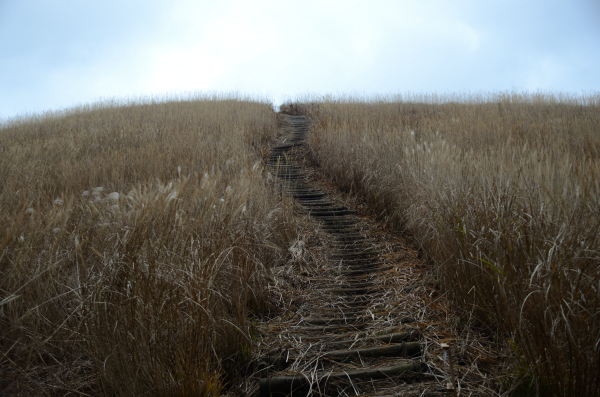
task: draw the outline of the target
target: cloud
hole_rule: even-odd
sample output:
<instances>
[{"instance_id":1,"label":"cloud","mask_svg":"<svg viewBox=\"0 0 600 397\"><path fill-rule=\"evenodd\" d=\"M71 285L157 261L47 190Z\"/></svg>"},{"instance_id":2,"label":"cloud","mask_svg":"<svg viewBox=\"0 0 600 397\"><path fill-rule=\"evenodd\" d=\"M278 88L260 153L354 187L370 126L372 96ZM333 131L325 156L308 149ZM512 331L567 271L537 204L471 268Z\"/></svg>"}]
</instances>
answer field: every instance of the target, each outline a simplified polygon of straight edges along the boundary
<instances>
[{"instance_id":1,"label":"cloud","mask_svg":"<svg viewBox=\"0 0 600 397\"><path fill-rule=\"evenodd\" d=\"M0 117L73 105L103 97L202 91L236 91L244 93L269 95L277 100L302 93L392 93L402 91L432 91L501 90L514 88L600 89L600 59L598 6L590 0L576 0L568 4L555 1L524 3L513 0L476 3L461 0L397 1L388 0L306 1L301 4L264 1L225 0L220 2L181 0L163 2L148 0L89 2L26 0L22 2L2 2L0 15Z\"/></svg>"}]
</instances>

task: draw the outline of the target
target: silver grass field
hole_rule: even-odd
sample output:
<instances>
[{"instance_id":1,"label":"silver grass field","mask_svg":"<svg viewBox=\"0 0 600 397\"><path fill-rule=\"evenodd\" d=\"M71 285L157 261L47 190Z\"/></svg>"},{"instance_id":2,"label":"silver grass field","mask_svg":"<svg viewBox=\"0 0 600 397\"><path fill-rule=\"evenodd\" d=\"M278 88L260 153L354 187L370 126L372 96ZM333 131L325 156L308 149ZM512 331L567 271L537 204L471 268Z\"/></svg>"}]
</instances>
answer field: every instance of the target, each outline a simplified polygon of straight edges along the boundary
<instances>
[{"instance_id":1,"label":"silver grass field","mask_svg":"<svg viewBox=\"0 0 600 397\"><path fill-rule=\"evenodd\" d=\"M234 97L209 96L147 101L106 102L3 123L0 132L0 395L217 395L234 390L236 382L247 374L256 338L256 323L274 310L269 288L273 266L287 261L299 229L290 204L270 184L263 160L278 128L278 116L266 102ZM450 298L456 310L496 341L506 354L506 386L515 395L599 396L600 390L600 97L596 94L578 95L508 92L471 95L410 95L365 99L331 97L282 106L282 111L307 114L311 124L310 153L329 179L367 202L386 223L418 245L429 263L437 287Z\"/></svg>"},{"instance_id":2,"label":"silver grass field","mask_svg":"<svg viewBox=\"0 0 600 397\"><path fill-rule=\"evenodd\" d=\"M329 178L345 189L366 199L384 219L415 240L434 267L440 287L467 316L474 317L510 349L513 357L512 375L523 382L514 393L570 396L599 395L600 385L600 96L508 92L490 94L445 96L429 95L400 96L369 100L347 98L323 100L292 105L288 110L309 113L313 126L311 148L315 158Z\"/></svg>"},{"instance_id":3,"label":"silver grass field","mask_svg":"<svg viewBox=\"0 0 600 397\"><path fill-rule=\"evenodd\" d=\"M0 389L9 394L34 395L219 395L228 380L240 375L251 352L253 326L251 316L260 316L270 309L266 286L270 266L278 260L296 234L289 210L268 189L259 153L276 131L276 115L269 104L234 98L197 98L163 103L102 104L5 124L0 131L0 334Z\"/></svg>"}]
</instances>

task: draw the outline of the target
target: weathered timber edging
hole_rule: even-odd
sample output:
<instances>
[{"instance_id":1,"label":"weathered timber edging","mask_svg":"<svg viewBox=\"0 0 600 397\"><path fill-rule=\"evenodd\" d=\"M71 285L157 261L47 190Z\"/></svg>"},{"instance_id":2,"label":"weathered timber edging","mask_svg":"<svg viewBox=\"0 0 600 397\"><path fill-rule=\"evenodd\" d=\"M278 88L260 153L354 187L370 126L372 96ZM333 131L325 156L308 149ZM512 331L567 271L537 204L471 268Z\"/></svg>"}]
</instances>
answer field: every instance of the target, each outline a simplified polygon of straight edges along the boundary
<instances>
[{"instance_id":1,"label":"weathered timber edging","mask_svg":"<svg viewBox=\"0 0 600 397\"><path fill-rule=\"evenodd\" d=\"M321 384L338 380L350 380L367 379L372 380L385 379L403 374L407 372L420 373L427 371L427 366L419 362L411 362L403 364L387 367L371 368L359 370L355 370L318 375L315 379L311 379L306 376L301 374L266 378L260 380L260 392L262 396L269 396L284 393L288 395L293 395L295 391L302 393L307 391L302 389L314 383Z\"/></svg>"}]
</instances>

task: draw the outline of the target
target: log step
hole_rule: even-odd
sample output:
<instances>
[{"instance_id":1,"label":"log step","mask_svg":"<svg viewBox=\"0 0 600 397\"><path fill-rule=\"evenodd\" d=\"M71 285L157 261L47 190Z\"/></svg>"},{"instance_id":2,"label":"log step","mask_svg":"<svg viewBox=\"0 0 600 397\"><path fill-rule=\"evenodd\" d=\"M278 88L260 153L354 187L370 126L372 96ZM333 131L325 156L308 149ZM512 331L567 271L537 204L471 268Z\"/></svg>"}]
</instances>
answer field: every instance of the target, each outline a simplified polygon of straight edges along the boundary
<instances>
[{"instance_id":1,"label":"log step","mask_svg":"<svg viewBox=\"0 0 600 397\"><path fill-rule=\"evenodd\" d=\"M352 325L365 322L365 320L371 320L371 318L366 316L351 316L347 317L341 317L319 318L304 318L302 321L307 324L314 325L324 325L345 324L352 324Z\"/></svg>"},{"instance_id":2,"label":"log step","mask_svg":"<svg viewBox=\"0 0 600 397\"><path fill-rule=\"evenodd\" d=\"M380 367L339 372L317 374L315 382L321 384L338 380L348 380L371 379L369 380L384 379L401 375L405 373L423 373L427 371L427 366L423 363L417 361L386 367ZM280 395L291 395L297 390L303 389L310 385L311 381L304 374L298 374L294 375L261 378L259 382L260 395L266 397Z\"/></svg>"}]
</instances>

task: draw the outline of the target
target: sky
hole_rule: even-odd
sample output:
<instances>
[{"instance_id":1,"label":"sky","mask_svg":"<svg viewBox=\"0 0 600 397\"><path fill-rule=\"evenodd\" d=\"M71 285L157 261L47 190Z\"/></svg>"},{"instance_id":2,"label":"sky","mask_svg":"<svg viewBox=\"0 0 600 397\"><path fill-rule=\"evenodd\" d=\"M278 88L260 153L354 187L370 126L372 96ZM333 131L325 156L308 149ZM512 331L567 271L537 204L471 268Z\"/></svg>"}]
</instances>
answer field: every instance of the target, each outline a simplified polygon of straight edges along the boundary
<instances>
[{"instance_id":1,"label":"sky","mask_svg":"<svg viewBox=\"0 0 600 397\"><path fill-rule=\"evenodd\" d=\"M42 113L109 99L174 96L189 93L235 93L268 100L276 104L305 95L384 95L400 93L439 93L520 90L580 93L600 91L600 0L481 0L311 1L298 2L249 0L192 1L118 0L0 0L0 120Z\"/></svg>"}]
</instances>

